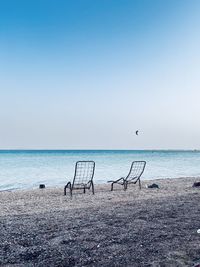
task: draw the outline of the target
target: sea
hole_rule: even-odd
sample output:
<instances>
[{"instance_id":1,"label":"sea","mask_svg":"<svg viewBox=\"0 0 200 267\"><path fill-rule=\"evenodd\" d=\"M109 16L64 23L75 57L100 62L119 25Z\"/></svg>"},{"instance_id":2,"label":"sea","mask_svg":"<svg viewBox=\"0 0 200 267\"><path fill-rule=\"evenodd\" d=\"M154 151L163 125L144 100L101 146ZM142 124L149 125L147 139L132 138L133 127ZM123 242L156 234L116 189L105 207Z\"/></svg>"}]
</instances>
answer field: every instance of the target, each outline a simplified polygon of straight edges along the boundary
<instances>
[{"instance_id":1,"label":"sea","mask_svg":"<svg viewBox=\"0 0 200 267\"><path fill-rule=\"evenodd\" d=\"M0 150L0 191L9 190L22 189L37 188L40 184L44 184L48 187L58 187L63 186L69 181L73 179L75 166L76 161L83 160L91 160L95 161L96 165L94 177L94 183L97 184L105 183L109 180L116 179L127 175L129 171L132 162L138 160L142 160L146 161L146 167L141 179L143 180L185 177L196 177L200 176L200 151L196 150L190 151L185 151L181 150L177 151L173 150Z\"/></svg>"}]
</instances>

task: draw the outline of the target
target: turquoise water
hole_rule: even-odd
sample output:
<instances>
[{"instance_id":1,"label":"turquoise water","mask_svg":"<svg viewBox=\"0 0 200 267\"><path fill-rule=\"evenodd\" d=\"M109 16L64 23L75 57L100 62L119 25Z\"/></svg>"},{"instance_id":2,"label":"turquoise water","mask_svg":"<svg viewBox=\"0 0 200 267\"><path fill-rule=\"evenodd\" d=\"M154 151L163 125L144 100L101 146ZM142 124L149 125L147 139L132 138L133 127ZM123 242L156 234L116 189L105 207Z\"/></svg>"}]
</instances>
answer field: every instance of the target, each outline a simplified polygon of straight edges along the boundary
<instances>
[{"instance_id":1,"label":"turquoise water","mask_svg":"<svg viewBox=\"0 0 200 267\"><path fill-rule=\"evenodd\" d=\"M38 184L44 183L48 186L63 186L69 180L73 178L75 162L79 160L94 160L96 163L96 167L94 179L94 183L103 183L111 179L116 179L127 174L129 170L132 161L137 160L145 160L147 163L142 179L173 178L179 177L200 176L200 151L125 151L87 150L58 150L48 151L44 150L32 151L4 151L0 151L0 190L23 188L31 188L38 187Z\"/></svg>"}]
</instances>

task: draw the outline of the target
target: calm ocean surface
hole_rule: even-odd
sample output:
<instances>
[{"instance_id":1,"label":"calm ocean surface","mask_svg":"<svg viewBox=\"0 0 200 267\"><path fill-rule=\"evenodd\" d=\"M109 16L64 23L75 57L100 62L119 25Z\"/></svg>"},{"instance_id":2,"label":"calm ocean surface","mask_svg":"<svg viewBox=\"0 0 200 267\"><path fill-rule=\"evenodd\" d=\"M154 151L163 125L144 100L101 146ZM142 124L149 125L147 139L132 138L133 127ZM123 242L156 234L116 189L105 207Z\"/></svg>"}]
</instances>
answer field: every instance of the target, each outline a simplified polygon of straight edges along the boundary
<instances>
[{"instance_id":1,"label":"calm ocean surface","mask_svg":"<svg viewBox=\"0 0 200 267\"><path fill-rule=\"evenodd\" d=\"M102 150L43 150L33 151L29 150L23 151L4 151L0 151L0 190L38 187L39 183L44 183L48 186L64 186L68 180L72 180L74 172L74 167L77 160L94 160L96 163L96 167L94 179L94 183L103 183L111 179L116 179L127 174L129 170L132 161L137 160L144 160L147 162L146 169L143 175L142 179L173 178L179 177L200 176L200 151L121 151L113 150L110 151Z\"/></svg>"}]
</instances>

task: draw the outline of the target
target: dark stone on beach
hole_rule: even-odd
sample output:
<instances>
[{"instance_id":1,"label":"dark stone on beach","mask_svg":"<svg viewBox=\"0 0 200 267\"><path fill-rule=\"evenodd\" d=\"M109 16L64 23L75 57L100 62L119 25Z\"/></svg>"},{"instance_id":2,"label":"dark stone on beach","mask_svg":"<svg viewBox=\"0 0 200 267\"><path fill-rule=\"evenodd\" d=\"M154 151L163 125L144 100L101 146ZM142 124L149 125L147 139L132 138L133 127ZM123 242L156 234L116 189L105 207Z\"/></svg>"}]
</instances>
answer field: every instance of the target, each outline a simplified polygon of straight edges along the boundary
<instances>
[{"instance_id":1,"label":"dark stone on beach","mask_svg":"<svg viewBox=\"0 0 200 267\"><path fill-rule=\"evenodd\" d=\"M44 189L45 188L45 184L40 184L39 187L40 189Z\"/></svg>"},{"instance_id":2,"label":"dark stone on beach","mask_svg":"<svg viewBox=\"0 0 200 267\"><path fill-rule=\"evenodd\" d=\"M193 187L200 187L200 182L194 182Z\"/></svg>"},{"instance_id":3,"label":"dark stone on beach","mask_svg":"<svg viewBox=\"0 0 200 267\"><path fill-rule=\"evenodd\" d=\"M157 184L153 183L153 184L146 186L149 188L159 188L159 186Z\"/></svg>"}]
</instances>

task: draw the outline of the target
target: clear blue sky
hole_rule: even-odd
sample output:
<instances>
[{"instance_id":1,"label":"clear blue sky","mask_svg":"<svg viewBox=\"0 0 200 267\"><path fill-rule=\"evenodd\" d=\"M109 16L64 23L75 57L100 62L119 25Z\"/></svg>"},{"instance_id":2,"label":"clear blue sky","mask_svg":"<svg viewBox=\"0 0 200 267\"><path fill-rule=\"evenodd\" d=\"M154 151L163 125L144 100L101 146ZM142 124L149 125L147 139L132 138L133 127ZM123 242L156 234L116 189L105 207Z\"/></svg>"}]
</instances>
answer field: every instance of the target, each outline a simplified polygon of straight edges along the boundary
<instances>
[{"instance_id":1,"label":"clear blue sky","mask_svg":"<svg viewBox=\"0 0 200 267\"><path fill-rule=\"evenodd\" d=\"M199 121L200 103L200 1L196 0L92 0L0 0L0 123L1 127L0 136L0 149L43 149L147 149L189 149L200 148L200 125ZM134 133L138 128L139 136Z\"/></svg>"}]
</instances>

